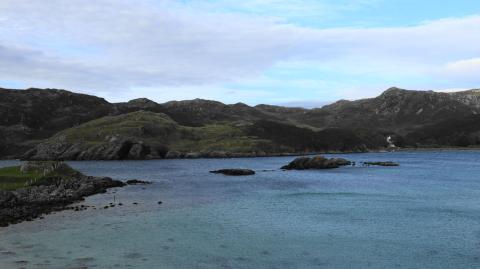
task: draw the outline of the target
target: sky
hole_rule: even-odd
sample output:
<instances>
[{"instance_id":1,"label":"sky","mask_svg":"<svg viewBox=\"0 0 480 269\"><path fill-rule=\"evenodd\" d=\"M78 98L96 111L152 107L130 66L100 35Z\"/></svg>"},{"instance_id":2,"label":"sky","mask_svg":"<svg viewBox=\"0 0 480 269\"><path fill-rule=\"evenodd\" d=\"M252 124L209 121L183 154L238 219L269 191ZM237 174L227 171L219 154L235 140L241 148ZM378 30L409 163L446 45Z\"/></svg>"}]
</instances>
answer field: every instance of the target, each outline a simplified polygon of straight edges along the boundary
<instances>
[{"instance_id":1,"label":"sky","mask_svg":"<svg viewBox=\"0 0 480 269\"><path fill-rule=\"evenodd\" d=\"M480 88L480 1L476 0L288 0L1 0L0 5L0 87L21 89L31 87L64 89L99 96L115 103L143 97L159 102L199 98L216 100L228 103L242 102L252 105L263 103L295 106L314 107L340 99L355 99L373 97L393 86L409 89L447 91Z\"/></svg>"}]
</instances>

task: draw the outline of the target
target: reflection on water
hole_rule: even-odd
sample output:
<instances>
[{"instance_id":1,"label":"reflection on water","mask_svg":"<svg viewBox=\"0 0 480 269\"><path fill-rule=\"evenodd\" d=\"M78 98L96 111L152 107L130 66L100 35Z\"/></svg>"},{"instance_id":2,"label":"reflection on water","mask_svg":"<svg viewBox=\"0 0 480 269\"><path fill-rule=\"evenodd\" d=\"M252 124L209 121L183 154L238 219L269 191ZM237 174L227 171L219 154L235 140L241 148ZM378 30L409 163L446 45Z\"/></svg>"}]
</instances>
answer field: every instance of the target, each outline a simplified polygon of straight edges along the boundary
<instances>
[{"instance_id":1,"label":"reflection on water","mask_svg":"<svg viewBox=\"0 0 480 269\"><path fill-rule=\"evenodd\" d=\"M276 169L290 161L292 157L246 159L134 161L114 162L71 162L72 166L87 174L124 179L134 178L153 181L153 186L131 186L88 198L84 205L95 206L83 211L59 212L44 219L0 229L0 268L248 268L477 268L480 264L480 173L480 152L468 152L408 153L399 153L342 155L354 161L393 161L401 163L401 167L346 167L334 170L310 171L281 171ZM254 177L228 177L207 172L222 168L251 168L259 171ZM114 201L123 205L106 209L102 208ZM13 164L2 161L1 166Z\"/></svg>"}]
</instances>

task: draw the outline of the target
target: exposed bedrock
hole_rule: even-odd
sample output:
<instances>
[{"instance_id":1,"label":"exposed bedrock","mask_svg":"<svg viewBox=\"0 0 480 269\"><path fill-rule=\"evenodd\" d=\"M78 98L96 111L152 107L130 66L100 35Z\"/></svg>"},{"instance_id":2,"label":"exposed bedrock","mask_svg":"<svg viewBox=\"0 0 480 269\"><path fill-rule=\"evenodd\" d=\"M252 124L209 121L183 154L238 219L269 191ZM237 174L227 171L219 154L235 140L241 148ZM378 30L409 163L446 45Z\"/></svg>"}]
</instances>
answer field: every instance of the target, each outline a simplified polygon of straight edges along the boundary
<instances>
[{"instance_id":1,"label":"exposed bedrock","mask_svg":"<svg viewBox=\"0 0 480 269\"><path fill-rule=\"evenodd\" d=\"M313 157L301 157L297 158L291 162L287 165L284 166L280 169L291 170L295 170L316 169L330 169L337 168L341 166L351 165L351 162L345 159L341 158L334 158L328 159L322 156L317 156Z\"/></svg>"}]
</instances>

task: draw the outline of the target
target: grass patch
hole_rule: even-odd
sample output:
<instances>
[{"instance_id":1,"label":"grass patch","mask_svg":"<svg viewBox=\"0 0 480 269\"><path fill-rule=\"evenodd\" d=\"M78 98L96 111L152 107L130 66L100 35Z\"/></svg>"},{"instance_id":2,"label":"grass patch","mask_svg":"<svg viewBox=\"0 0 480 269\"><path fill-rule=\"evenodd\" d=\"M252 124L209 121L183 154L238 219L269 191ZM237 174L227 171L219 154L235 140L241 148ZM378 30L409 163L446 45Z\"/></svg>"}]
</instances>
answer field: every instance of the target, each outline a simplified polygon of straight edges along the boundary
<instances>
[{"instance_id":1,"label":"grass patch","mask_svg":"<svg viewBox=\"0 0 480 269\"><path fill-rule=\"evenodd\" d=\"M14 166L10 167L0 168L0 189L5 190L12 190L25 187L34 182L40 180L44 177L40 172L34 172L22 173L20 170L20 166Z\"/></svg>"},{"instance_id":2,"label":"grass patch","mask_svg":"<svg viewBox=\"0 0 480 269\"><path fill-rule=\"evenodd\" d=\"M26 187L38 185L46 185L55 184L59 178L63 179L74 178L79 172L75 170L66 164L62 164L56 170L44 175L42 171L35 171L21 172L20 166L14 166L10 167L0 168L0 190L13 190Z\"/></svg>"},{"instance_id":3,"label":"grass patch","mask_svg":"<svg viewBox=\"0 0 480 269\"><path fill-rule=\"evenodd\" d=\"M167 136L176 129L178 125L166 115L158 113L141 111L115 116L109 116L88 122L79 126L65 130L53 138L63 137L69 142L87 142L91 144L107 142L109 138L117 136L122 137L141 137L147 140L152 137L161 138L169 137Z\"/></svg>"}]
</instances>

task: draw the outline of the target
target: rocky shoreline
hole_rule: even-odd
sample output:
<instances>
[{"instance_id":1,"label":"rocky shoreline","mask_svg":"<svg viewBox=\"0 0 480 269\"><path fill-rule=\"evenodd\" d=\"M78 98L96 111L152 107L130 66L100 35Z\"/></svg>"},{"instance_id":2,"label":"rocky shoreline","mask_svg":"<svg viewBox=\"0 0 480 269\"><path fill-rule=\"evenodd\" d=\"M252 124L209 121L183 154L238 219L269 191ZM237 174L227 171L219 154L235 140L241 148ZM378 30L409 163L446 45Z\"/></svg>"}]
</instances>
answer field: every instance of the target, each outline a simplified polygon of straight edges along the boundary
<instances>
[{"instance_id":1,"label":"rocky shoreline","mask_svg":"<svg viewBox=\"0 0 480 269\"><path fill-rule=\"evenodd\" d=\"M127 155L122 154L124 147L118 146L108 148L104 148L101 150L93 150L90 152L84 152L72 151L75 153L63 149L56 152L50 149L40 152L36 150L28 152L19 158L22 160L41 161L47 160L70 161L95 160L148 160L171 159L197 159L201 158L208 159L245 158L270 157L306 156L312 155L329 154L365 153L370 151L332 151L310 152L301 151L299 152L266 152L262 151L248 152L234 152L222 151L200 152L190 152L168 151L162 154L137 154L131 153L132 149L129 150ZM138 147L131 147L134 149Z\"/></svg>"},{"instance_id":2,"label":"rocky shoreline","mask_svg":"<svg viewBox=\"0 0 480 269\"><path fill-rule=\"evenodd\" d=\"M131 158L119 158L115 155L105 156L101 155L91 156L83 154L72 157L68 157L62 156L58 158L53 158L49 155L32 157L27 154L22 156L11 156L0 159L1 160L16 160L18 159L27 161L32 160L40 161L47 160L70 161L91 161L96 160L100 161L107 160L150 160L173 159L218 159L241 158L283 157L300 156L311 156L327 154L343 154L366 153L387 153L392 151L405 152L420 152L443 151L476 151L480 150L480 147L462 148L448 148L396 148L393 150L384 150L348 151L330 151L308 152L287 152L279 153L257 152L236 153L220 151L206 152L185 152L169 151L163 156L147 156Z\"/></svg>"},{"instance_id":3,"label":"rocky shoreline","mask_svg":"<svg viewBox=\"0 0 480 269\"><path fill-rule=\"evenodd\" d=\"M0 190L0 227L5 227L9 225L32 220L46 214L66 209L67 206L75 202L82 201L85 197L100 193L104 193L110 188L126 186L123 182L106 177L98 177L86 176L78 172L75 177L63 178L58 178L51 184L31 186L15 190Z\"/></svg>"}]
</instances>

